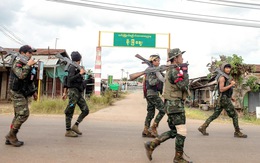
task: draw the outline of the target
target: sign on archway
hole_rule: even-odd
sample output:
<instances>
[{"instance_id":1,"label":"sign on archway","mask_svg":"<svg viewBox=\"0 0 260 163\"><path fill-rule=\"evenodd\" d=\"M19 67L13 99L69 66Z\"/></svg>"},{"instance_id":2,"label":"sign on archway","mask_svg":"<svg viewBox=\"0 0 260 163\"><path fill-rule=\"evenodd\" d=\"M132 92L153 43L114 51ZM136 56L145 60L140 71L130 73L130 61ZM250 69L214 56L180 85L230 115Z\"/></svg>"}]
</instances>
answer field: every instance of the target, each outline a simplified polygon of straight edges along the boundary
<instances>
[{"instance_id":1,"label":"sign on archway","mask_svg":"<svg viewBox=\"0 0 260 163\"><path fill-rule=\"evenodd\" d=\"M121 47L142 48L147 48L166 49L170 49L170 34L168 33L137 33L121 32L117 32L99 31L99 34L98 45L96 49L96 54L95 69L94 73L95 77L95 95L100 95L101 87L100 88L101 82L101 47Z\"/></svg>"}]
</instances>

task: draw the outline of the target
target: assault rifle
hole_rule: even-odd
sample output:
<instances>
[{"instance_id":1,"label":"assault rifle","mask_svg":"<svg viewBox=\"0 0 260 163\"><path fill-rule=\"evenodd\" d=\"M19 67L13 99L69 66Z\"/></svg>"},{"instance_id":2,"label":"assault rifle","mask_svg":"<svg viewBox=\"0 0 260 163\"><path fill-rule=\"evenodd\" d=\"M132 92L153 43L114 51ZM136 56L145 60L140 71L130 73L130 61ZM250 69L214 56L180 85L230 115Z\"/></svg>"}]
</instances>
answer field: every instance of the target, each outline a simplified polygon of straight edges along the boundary
<instances>
[{"instance_id":1,"label":"assault rifle","mask_svg":"<svg viewBox=\"0 0 260 163\"><path fill-rule=\"evenodd\" d=\"M153 67L152 63L146 59L141 56L142 55L137 54L134 56L142 60L143 62L141 63L146 64L149 66L146 70L148 71L140 72L132 74L129 75L130 79L130 80L134 80L139 77L146 73L146 74L151 72L155 72L156 75L160 81L164 82L165 80L161 73L159 73L164 71L162 67L160 72L160 70L156 70L159 68L157 67Z\"/></svg>"},{"instance_id":2,"label":"assault rifle","mask_svg":"<svg viewBox=\"0 0 260 163\"><path fill-rule=\"evenodd\" d=\"M18 60L23 63L26 64L28 63L29 59L28 57L17 52L13 51L7 51L3 50L0 46L1 51L0 49L1 54L5 53L7 55L3 56L2 55L2 59L4 67L5 67L5 63L6 64L10 66L12 66L13 62L16 60ZM6 61L7 60L3 60L9 57L7 56L10 56L10 59Z\"/></svg>"},{"instance_id":3,"label":"assault rifle","mask_svg":"<svg viewBox=\"0 0 260 163\"><path fill-rule=\"evenodd\" d=\"M64 71L68 71L69 66L71 65L78 69L78 70L82 69L82 67L68 58L66 57L64 57L59 53L55 55L56 57L60 59L61 63L64 63L65 65Z\"/></svg>"},{"instance_id":4,"label":"assault rifle","mask_svg":"<svg viewBox=\"0 0 260 163\"><path fill-rule=\"evenodd\" d=\"M156 67L149 66L148 68L144 71L139 72L135 73L129 75L130 81L133 80L134 80L143 75L146 74L153 72L155 72L157 77L160 78L158 79L164 82L165 79L162 76L160 72L162 72L170 68L170 67L174 67L174 68L178 67L182 68L183 67L188 67L189 64L187 63L181 63L183 64L173 65L163 65ZM145 63L149 62L149 65L152 64L147 60L143 58L143 57L138 54L135 55L135 56L140 59L144 61L143 63ZM158 77L157 74L160 76L162 77Z\"/></svg>"},{"instance_id":5,"label":"assault rifle","mask_svg":"<svg viewBox=\"0 0 260 163\"><path fill-rule=\"evenodd\" d=\"M214 73L218 73L217 74L215 78L215 80L218 80L220 76L224 76L226 79L230 80L230 76L225 73L218 68L216 68L214 72Z\"/></svg>"}]
</instances>

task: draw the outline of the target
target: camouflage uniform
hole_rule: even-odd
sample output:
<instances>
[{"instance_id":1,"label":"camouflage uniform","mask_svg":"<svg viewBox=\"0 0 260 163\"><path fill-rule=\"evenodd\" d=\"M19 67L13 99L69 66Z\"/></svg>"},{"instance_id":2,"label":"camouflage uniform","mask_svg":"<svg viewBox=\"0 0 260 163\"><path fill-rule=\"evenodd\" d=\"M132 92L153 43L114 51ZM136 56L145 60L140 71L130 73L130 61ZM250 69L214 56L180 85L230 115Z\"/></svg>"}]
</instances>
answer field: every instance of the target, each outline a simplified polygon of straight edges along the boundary
<instances>
[{"instance_id":1,"label":"camouflage uniform","mask_svg":"<svg viewBox=\"0 0 260 163\"><path fill-rule=\"evenodd\" d=\"M203 125L198 128L199 131L204 135L209 135L206 131L206 129L212 121L216 119L221 113L223 109L225 109L229 117L231 117L233 121L233 125L235 129L234 136L237 137L245 138L248 136L241 132L238 124L238 116L236 111L235 110L234 106L231 101L232 93L233 93L233 89L232 87L227 90L224 92L220 93L219 87L219 83L217 89L219 95L218 98L217 106L216 107L213 114L207 119ZM224 87L229 86L230 84L230 83L227 78L226 78L223 76L225 79ZM225 63L223 63L221 67L221 69L224 73L224 70L225 66L229 65L231 69L231 67L229 64Z\"/></svg>"},{"instance_id":2,"label":"camouflage uniform","mask_svg":"<svg viewBox=\"0 0 260 163\"><path fill-rule=\"evenodd\" d=\"M145 89L144 96L146 98L147 104L147 114L145 120L145 125L143 133L142 131L142 136L145 137L154 137L158 136L157 130L156 128L158 127L159 123L165 114L164 109L164 105L162 100L160 96L158 95L162 93L163 86L163 82L159 80L155 73L153 72L148 74L145 77L144 85ZM150 129L150 126L151 122L155 115L155 109L158 109L159 112L158 113L156 116L152 125ZM150 59L154 60L155 59L160 59L159 55L151 55Z\"/></svg>"},{"instance_id":3,"label":"camouflage uniform","mask_svg":"<svg viewBox=\"0 0 260 163\"><path fill-rule=\"evenodd\" d=\"M184 144L186 136L187 131L186 130L186 119L184 107L184 101L188 94L189 75L185 72L184 74L180 72L180 68L176 65L176 67L171 67L167 70L166 74L166 78L164 90L163 94L164 100L165 98L164 107L165 111L168 116L168 120L167 120L170 130L159 135L158 137L151 141L147 141L145 144L147 155L150 160L152 160L152 153L155 148L162 143L167 140L171 138L175 138L176 136L175 147L176 154L173 162L183 162L187 163L187 161L182 157L183 153ZM177 49L172 49L169 54L169 58L172 57L172 58L184 53Z\"/></svg>"},{"instance_id":4,"label":"camouflage uniform","mask_svg":"<svg viewBox=\"0 0 260 163\"><path fill-rule=\"evenodd\" d=\"M25 65L19 61L15 61L12 67L12 71L10 74L10 79L9 84L11 88L10 89L10 96L13 102L14 109L15 113L15 115L12 122L12 126L17 129L20 129L21 125L28 119L29 115L28 101L28 97L27 97L23 94L22 90L23 84L22 86L23 81L20 81L14 82L19 78L23 79L28 81L27 76L31 77L30 76L31 67L27 65ZM14 85L18 86L17 87L17 89L13 88L15 87ZM16 84L20 83L19 86Z\"/></svg>"},{"instance_id":5,"label":"camouflage uniform","mask_svg":"<svg viewBox=\"0 0 260 163\"><path fill-rule=\"evenodd\" d=\"M36 91L37 90L34 84L35 75L37 75L33 71L32 73L32 68L26 64L25 64L18 60L15 60L12 66L9 78L8 88L11 99L13 103L14 109L14 117L11 124L10 128L10 132L6 135L6 140L5 144L7 145L11 145L18 147L24 144L24 142L18 140L16 136L23 123L28 119L30 112L28 106L28 98L32 96ZM23 46L23 48L27 48L27 51L33 52L33 50L27 45Z\"/></svg>"},{"instance_id":6,"label":"camouflage uniform","mask_svg":"<svg viewBox=\"0 0 260 163\"><path fill-rule=\"evenodd\" d=\"M69 95L68 93L69 98L69 102L64 112L66 116L65 120L66 126L66 132L65 136L70 137L77 137L78 135L82 135L82 132L79 131L78 126L81 121L89 114L89 109L85 100L82 94L84 90L85 86L83 85L84 81L83 77L80 73L80 70L73 66L70 66L68 72L67 84ZM78 105L81 111L81 113L78 117L76 122L71 128L71 123L73 116L76 104ZM72 60L74 60L75 62L74 56L79 57L80 55L80 57L79 61L81 59L81 55L77 52L72 52ZM79 58L75 58L77 59L76 62Z\"/></svg>"}]
</instances>

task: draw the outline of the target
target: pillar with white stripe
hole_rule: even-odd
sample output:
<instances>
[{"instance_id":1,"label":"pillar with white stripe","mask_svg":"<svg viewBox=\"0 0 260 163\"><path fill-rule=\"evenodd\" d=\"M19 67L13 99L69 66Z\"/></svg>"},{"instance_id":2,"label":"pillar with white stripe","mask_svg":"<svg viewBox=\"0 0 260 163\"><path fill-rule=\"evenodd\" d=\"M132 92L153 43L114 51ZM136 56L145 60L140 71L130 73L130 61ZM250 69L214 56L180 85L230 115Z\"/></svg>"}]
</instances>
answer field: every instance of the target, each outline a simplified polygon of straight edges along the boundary
<instances>
[{"instance_id":1,"label":"pillar with white stripe","mask_svg":"<svg viewBox=\"0 0 260 163\"><path fill-rule=\"evenodd\" d=\"M98 97L101 93L101 47L99 46L97 47L96 48L96 56L95 67L95 71L94 75L95 79L95 95L98 95Z\"/></svg>"}]
</instances>

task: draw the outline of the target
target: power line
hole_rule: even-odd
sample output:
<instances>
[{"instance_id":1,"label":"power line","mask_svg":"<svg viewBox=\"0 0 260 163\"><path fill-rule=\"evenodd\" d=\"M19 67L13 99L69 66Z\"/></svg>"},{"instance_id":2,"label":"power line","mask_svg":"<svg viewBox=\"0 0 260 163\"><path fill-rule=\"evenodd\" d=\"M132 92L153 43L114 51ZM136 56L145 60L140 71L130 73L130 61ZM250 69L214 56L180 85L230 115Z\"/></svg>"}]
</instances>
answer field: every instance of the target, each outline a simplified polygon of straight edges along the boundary
<instances>
[{"instance_id":1,"label":"power line","mask_svg":"<svg viewBox=\"0 0 260 163\"><path fill-rule=\"evenodd\" d=\"M75 5L79 6L86 7L101 9L113 11L123 12L128 13L145 15L159 17L176 19L194 21L210 23L221 24L230 25L247 27L260 28L260 24L254 22L260 22L256 20L237 19L227 18L224 18L227 19L228 20L221 20L209 18L209 16L203 16L207 18L203 18L191 16L193 14L186 13L182 13L189 16L187 16L172 14L167 14L155 12L143 11L131 9L126 9L113 7L98 5L85 3L75 2L63 0L46 0L48 1L52 1L54 2L67 4L71 5ZM231 20L237 20L246 21L248 22L243 22L233 21ZM222 18L224 17L215 17L218 18ZM130 7L133 8L135 7ZM153 9L148 9L151 10Z\"/></svg>"},{"instance_id":2,"label":"power line","mask_svg":"<svg viewBox=\"0 0 260 163\"><path fill-rule=\"evenodd\" d=\"M232 5L232 3L236 4L247 5L256 6L260 6L260 4L259 3L255 3L243 2L234 1L220 0L209 0L212 1L223 2L227 3L231 3Z\"/></svg>"},{"instance_id":3,"label":"power line","mask_svg":"<svg viewBox=\"0 0 260 163\"><path fill-rule=\"evenodd\" d=\"M202 3L209 4L218 5L230 7L247 8L245 9L260 9L260 7L252 7L237 5L228 4L220 3L206 1L196 0L186 0L188 1Z\"/></svg>"},{"instance_id":4,"label":"power line","mask_svg":"<svg viewBox=\"0 0 260 163\"><path fill-rule=\"evenodd\" d=\"M7 37L13 41L21 45L22 45L22 43L10 36L10 34L6 32L6 31L1 28L0 27L0 31Z\"/></svg>"},{"instance_id":5,"label":"power line","mask_svg":"<svg viewBox=\"0 0 260 163\"><path fill-rule=\"evenodd\" d=\"M4 25L0 25L0 26L8 32L9 32L10 35L21 43L24 44L26 44L26 42L24 41L16 35L5 26Z\"/></svg>"},{"instance_id":6,"label":"power line","mask_svg":"<svg viewBox=\"0 0 260 163\"><path fill-rule=\"evenodd\" d=\"M133 8L138 9L147 10L163 12L169 13L173 13L187 15L199 16L203 17L207 17L221 19L227 19L243 21L251 21L260 22L260 21L256 20L243 19L233 18L224 17L216 16L207 15L190 13L179 12L166 10L154 9L152 8L138 7L126 5L115 4L111 3L99 2L88 0L79 0L81 1L94 3L98 4L114 6L121 7Z\"/></svg>"}]
</instances>

